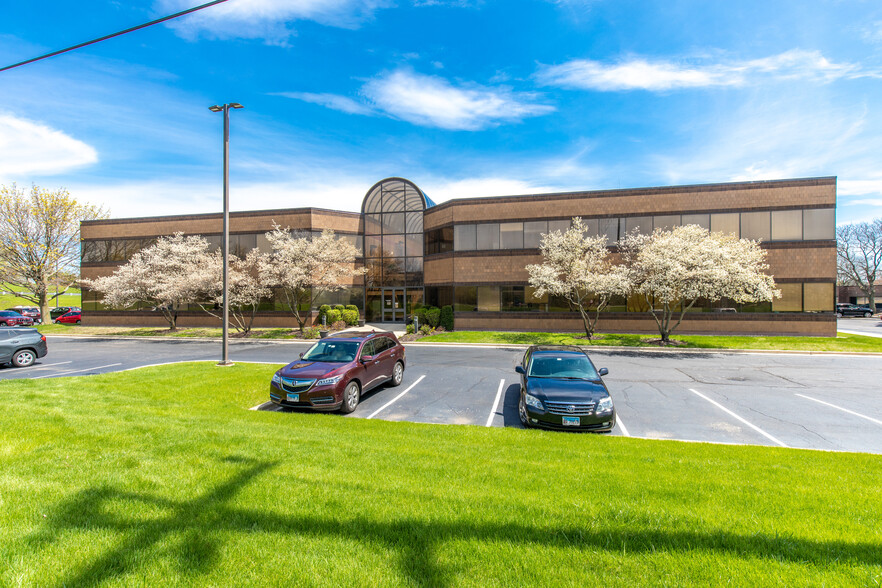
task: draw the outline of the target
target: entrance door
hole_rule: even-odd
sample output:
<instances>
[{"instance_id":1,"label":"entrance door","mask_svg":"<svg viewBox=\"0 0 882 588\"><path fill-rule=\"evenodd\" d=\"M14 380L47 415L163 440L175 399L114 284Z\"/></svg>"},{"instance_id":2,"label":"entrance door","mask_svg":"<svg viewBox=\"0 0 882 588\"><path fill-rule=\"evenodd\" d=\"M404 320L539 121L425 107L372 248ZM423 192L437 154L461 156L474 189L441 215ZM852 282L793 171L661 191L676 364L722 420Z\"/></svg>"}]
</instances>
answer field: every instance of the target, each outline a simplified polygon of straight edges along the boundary
<instances>
[{"instance_id":1,"label":"entrance door","mask_svg":"<svg viewBox=\"0 0 882 588\"><path fill-rule=\"evenodd\" d=\"M387 288L383 290L383 313L382 322L403 322L405 319L404 288Z\"/></svg>"}]
</instances>

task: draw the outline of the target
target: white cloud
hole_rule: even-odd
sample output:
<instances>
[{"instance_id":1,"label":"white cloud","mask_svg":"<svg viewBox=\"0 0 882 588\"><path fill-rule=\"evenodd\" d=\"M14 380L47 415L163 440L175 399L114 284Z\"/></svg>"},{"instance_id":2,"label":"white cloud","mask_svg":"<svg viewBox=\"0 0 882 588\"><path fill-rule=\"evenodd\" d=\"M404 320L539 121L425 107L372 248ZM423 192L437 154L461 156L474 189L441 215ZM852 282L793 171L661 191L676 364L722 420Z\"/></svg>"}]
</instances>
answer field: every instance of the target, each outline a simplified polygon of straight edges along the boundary
<instances>
[{"instance_id":1,"label":"white cloud","mask_svg":"<svg viewBox=\"0 0 882 588\"><path fill-rule=\"evenodd\" d=\"M573 60L560 65L542 66L536 75L536 79L542 84L567 88L606 91L638 90L659 91L687 88L700 88L751 85L765 78L784 80L802 79L826 82L842 78L880 77L880 73L862 70L858 65L832 62L817 51L806 51L795 49L780 54L758 59L707 64L645 59L637 57L625 59L613 64L590 60Z\"/></svg>"},{"instance_id":2,"label":"white cloud","mask_svg":"<svg viewBox=\"0 0 882 588\"><path fill-rule=\"evenodd\" d=\"M0 181L21 181L25 175L37 174L42 175L53 175L67 172L75 168L97 162L98 158L96 150L88 144L73 138L61 131L49 127L43 124L0 112Z\"/></svg>"},{"instance_id":3,"label":"white cloud","mask_svg":"<svg viewBox=\"0 0 882 588\"><path fill-rule=\"evenodd\" d=\"M555 110L553 106L536 102L538 95L534 93L517 92L501 87L487 87L472 83L455 86L444 78L419 74L403 69L370 80L359 90L365 102L358 102L347 97L331 94L317 94L293 92L278 93L284 96L307 101L352 114L382 114L421 126L457 130L478 130L498 125L505 122L518 122L526 118L548 114Z\"/></svg>"},{"instance_id":4,"label":"white cloud","mask_svg":"<svg viewBox=\"0 0 882 588\"><path fill-rule=\"evenodd\" d=\"M274 44L285 44L294 33L289 24L298 20L311 20L325 25L346 28L356 28L363 22L371 17L376 10L392 5L391 0L231 0L224 3L211 7L172 21L168 25L184 38L193 39L203 36L220 39L239 38L258 38ZM194 6L191 0L156 0L156 12L164 14L182 10Z\"/></svg>"},{"instance_id":5,"label":"white cloud","mask_svg":"<svg viewBox=\"0 0 882 588\"><path fill-rule=\"evenodd\" d=\"M523 180L500 177L476 177L456 180L444 179L437 179L427 181L419 187L437 204L453 199L483 197L521 195L548 193L562 190L561 188L537 184Z\"/></svg>"}]
</instances>

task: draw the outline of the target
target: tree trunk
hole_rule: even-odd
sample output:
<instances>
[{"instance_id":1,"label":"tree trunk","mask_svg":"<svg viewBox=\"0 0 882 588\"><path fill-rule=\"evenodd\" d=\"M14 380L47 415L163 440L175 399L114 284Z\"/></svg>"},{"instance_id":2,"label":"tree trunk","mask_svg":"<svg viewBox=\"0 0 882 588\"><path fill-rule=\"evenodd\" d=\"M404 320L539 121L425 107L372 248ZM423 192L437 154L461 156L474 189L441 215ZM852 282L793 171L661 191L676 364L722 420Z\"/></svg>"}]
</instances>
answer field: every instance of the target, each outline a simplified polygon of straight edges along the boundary
<instances>
[{"instance_id":1,"label":"tree trunk","mask_svg":"<svg viewBox=\"0 0 882 588\"><path fill-rule=\"evenodd\" d=\"M579 303L578 307L583 323L586 335L589 341L591 340L593 336L594 326L591 321L583 305Z\"/></svg>"}]
</instances>

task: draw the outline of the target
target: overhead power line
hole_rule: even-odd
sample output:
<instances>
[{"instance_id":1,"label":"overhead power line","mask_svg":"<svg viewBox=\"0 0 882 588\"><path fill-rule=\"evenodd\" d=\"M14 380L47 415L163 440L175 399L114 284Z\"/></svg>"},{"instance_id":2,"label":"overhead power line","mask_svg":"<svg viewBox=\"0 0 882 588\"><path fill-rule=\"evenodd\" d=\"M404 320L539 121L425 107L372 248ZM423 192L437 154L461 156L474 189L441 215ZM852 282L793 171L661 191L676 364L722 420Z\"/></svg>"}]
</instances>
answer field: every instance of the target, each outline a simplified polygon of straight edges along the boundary
<instances>
[{"instance_id":1,"label":"overhead power line","mask_svg":"<svg viewBox=\"0 0 882 588\"><path fill-rule=\"evenodd\" d=\"M95 39L24 61L0 68L0 72L8 70L41 60L71 51L125 34L157 24L183 16L227 1L229 0L213 0L213 1L158 19L114 33Z\"/></svg>"}]
</instances>

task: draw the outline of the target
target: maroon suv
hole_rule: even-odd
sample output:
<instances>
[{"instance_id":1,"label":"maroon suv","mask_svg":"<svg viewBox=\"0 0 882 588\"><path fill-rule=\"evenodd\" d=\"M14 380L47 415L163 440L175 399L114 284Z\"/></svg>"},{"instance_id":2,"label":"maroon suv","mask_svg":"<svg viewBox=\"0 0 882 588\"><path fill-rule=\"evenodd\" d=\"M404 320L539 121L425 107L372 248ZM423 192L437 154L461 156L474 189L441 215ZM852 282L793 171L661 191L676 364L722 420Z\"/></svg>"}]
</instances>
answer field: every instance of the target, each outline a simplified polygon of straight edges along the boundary
<instances>
[{"instance_id":1,"label":"maroon suv","mask_svg":"<svg viewBox=\"0 0 882 588\"><path fill-rule=\"evenodd\" d=\"M406 363L404 348L393 334L388 332L344 333L327 337L314 344L301 358L278 371L272 378L270 388L270 398L273 403L283 406L329 411L339 410L344 413L351 413L358 405L362 394L387 382L394 386L401 384Z\"/></svg>"},{"instance_id":2,"label":"maroon suv","mask_svg":"<svg viewBox=\"0 0 882 588\"><path fill-rule=\"evenodd\" d=\"M12 310L4 310L0 312L0 326L33 326L34 322L32 318L24 316L17 312Z\"/></svg>"}]
</instances>

